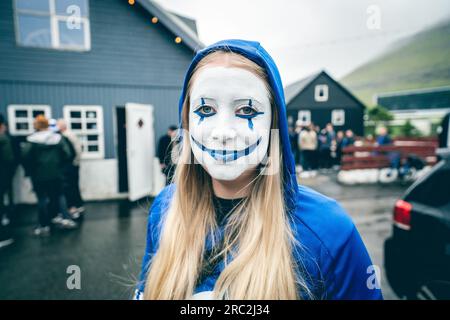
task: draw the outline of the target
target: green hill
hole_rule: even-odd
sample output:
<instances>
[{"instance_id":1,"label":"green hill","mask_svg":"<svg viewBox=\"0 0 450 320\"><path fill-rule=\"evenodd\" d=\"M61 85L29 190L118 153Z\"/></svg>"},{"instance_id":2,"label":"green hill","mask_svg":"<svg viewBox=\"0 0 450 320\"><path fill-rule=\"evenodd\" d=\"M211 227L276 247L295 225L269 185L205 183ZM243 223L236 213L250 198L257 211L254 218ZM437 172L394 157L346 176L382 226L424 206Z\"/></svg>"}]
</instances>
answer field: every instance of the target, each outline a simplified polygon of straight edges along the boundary
<instances>
[{"instance_id":1,"label":"green hill","mask_svg":"<svg viewBox=\"0 0 450 320\"><path fill-rule=\"evenodd\" d=\"M393 44L385 53L358 68L340 80L349 89L368 106L373 106L373 95L379 93L402 90L425 88L450 85L450 20L447 21L410 37Z\"/></svg>"}]
</instances>

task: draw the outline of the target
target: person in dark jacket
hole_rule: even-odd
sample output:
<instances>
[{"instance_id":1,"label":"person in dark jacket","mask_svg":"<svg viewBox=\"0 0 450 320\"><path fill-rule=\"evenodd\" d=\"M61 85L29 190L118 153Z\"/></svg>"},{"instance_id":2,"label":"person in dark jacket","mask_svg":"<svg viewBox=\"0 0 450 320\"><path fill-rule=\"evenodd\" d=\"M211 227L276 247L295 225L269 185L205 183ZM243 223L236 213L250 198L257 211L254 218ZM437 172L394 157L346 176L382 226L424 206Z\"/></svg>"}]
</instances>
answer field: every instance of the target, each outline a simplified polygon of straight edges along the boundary
<instances>
[{"instance_id":1,"label":"person in dark jacket","mask_svg":"<svg viewBox=\"0 0 450 320\"><path fill-rule=\"evenodd\" d=\"M331 152L333 140L335 140L335 133L332 124L328 123L325 128L321 130L319 137L319 155L320 159L319 160L319 166L324 169L329 169L332 164L332 159Z\"/></svg>"},{"instance_id":2,"label":"person in dark jacket","mask_svg":"<svg viewBox=\"0 0 450 320\"><path fill-rule=\"evenodd\" d=\"M6 125L5 120L0 113L0 248L4 247L13 243L13 239L11 237L9 232L9 228L3 223L4 219L6 220L6 208L4 202L4 197L11 183L12 177L12 169L14 165L14 157L12 145L10 140L6 132Z\"/></svg>"},{"instance_id":3,"label":"person in dark jacket","mask_svg":"<svg viewBox=\"0 0 450 320\"><path fill-rule=\"evenodd\" d=\"M36 132L27 137L27 143L23 151L23 163L25 167L27 175L31 177L33 187L38 199L39 225L34 231L34 235L48 235L50 231L50 223L52 218L57 216L60 210L62 217L58 222L63 228L72 228L76 227L76 223L70 219L63 195L63 167L70 158L70 150L61 135L50 130L48 120L42 114L35 118L34 125Z\"/></svg>"},{"instance_id":4,"label":"person in dark jacket","mask_svg":"<svg viewBox=\"0 0 450 320\"><path fill-rule=\"evenodd\" d=\"M355 141L353 130L349 129L345 131L345 136L342 141L342 148L343 148L354 145Z\"/></svg>"},{"instance_id":5,"label":"person in dark jacket","mask_svg":"<svg viewBox=\"0 0 450 320\"><path fill-rule=\"evenodd\" d=\"M174 140L176 136L177 130L177 126L171 125L168 129L167 134L163 136L159 139L158 146L158 156L162 172L166 177L166 185L168 185L172 179L175 169L176 164L172 160L172 153Z\"/></svg>"}]
</instances>

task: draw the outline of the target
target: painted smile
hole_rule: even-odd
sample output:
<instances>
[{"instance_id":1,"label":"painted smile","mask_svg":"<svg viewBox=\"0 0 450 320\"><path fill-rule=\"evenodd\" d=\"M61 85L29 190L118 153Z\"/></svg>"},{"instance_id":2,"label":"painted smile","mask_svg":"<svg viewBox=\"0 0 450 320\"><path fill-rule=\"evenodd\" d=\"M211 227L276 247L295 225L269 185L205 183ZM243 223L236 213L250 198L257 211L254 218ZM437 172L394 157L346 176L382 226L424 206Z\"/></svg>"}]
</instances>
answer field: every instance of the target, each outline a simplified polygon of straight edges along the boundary
<instances>
[{"instance_id":1,"label":"painted smile","mask_svg":"<svg viewBox=\"0 0 450 320\"><path fill-rule=\"evenodd\" d=\"M261 141L261 137L253 144L242 150L223 150L209 149L199 142L192 136L191 137L195 144L203 151L205 151L212 157L216 160L224 162L229 162L234 161L238 159L243 156L247 156L254 151Z\"/></svg>"}]
</instances>

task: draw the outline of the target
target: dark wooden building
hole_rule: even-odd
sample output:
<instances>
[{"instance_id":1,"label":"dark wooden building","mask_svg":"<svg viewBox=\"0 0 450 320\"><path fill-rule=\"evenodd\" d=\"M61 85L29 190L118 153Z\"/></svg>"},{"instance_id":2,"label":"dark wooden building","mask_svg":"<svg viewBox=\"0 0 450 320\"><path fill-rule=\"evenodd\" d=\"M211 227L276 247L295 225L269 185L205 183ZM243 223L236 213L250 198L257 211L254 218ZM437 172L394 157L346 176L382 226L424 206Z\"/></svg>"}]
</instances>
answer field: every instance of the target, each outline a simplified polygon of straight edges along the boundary
<instances>
[{"instance_id":1,"label":"dark wooden building","mask_svg":"<svg viewBox=\"0 0 450 320\"><path fill-rule=\"evenodd\" d=\"M306 126L312 122L321 128L325 127L327 123L332 123L336 131L349 129L353 130L356 135L361 136L364 134L364 112L365 108L364 104L360 101L348 90L324 71L322 71L290 84L285 89L285 95L287 107L288 120L290 124L299 123Z\"/></svg>"}]
</instances>

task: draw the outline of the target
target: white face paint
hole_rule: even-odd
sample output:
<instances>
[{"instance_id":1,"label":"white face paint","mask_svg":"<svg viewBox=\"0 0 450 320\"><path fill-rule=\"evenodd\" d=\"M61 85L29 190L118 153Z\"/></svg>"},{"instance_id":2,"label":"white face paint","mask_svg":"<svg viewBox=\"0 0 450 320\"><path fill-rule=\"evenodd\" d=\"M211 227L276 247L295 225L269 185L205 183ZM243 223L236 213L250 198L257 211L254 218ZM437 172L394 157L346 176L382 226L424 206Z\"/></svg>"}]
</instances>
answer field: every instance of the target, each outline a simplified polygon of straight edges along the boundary
<instances>
[{"instance_id":1,"label":"white face paint","mask_svg":"<svg viewBox=\"0 0 450 320\"><path fill-rule=\"evenodd\" d=\"M192 87L190 99L189 126L190 130L189 135L193 153L196 159L213 178L220 180L233 180L239 177L245 170L257 167L265 157L269 144L271 120L271 108L269 95L263 80L251 72L241 68L228 68L215 66L202 69L196 76Z\"/></svg>"}]
</instances>

